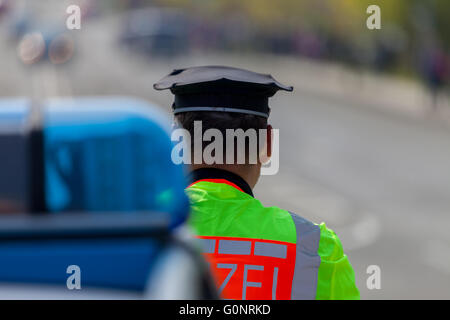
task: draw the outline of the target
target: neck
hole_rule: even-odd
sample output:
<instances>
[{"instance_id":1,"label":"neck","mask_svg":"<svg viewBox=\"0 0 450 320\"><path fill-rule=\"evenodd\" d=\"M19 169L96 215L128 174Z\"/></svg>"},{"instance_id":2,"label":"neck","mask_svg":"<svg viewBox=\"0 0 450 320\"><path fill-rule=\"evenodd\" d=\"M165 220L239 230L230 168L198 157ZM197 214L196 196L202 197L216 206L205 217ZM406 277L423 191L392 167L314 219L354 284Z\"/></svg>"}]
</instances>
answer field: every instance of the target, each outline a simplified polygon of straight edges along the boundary
<instances>
[{"instance_id":1,"label":"neck","mask_svg":"<svg viewBox=\"0 0 450 320\"><path fill-rule=\"evenodd\" d=\"M228 171L237 175L243 179L253 190L259 178L260 172L260 166L258 165L236 166L238 165L222 165L218 166L210 165L202 165L204 164L199 165L191 164L191 171L204 168L210 168Z\"/></svg>"}]
</instances>

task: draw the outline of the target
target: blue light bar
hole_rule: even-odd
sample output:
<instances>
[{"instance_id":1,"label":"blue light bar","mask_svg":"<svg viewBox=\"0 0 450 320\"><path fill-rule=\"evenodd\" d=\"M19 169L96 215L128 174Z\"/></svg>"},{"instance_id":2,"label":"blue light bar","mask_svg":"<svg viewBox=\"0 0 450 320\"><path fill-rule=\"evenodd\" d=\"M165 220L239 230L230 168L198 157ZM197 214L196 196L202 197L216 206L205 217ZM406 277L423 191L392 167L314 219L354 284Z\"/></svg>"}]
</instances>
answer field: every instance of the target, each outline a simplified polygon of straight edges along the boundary
<instances>
[{"instance_id":1,"label":"blue light bar","mask_svg":"<svg viewBox=\"0 0 450 320\"><path fill-rule=\"evenodd\" d=\"M123 213L141 211L151 211L164 212L170 215L173 227L184 221L188 212L188 201L184 191L186 185L181 167L174 164L171 160L172 143L170 139L170 123L165 115L153 106L143 101L122 97L106 98L83 98L50 100L45 104L43 125L45 157L45 189L47 209L51 212L77 211L98 212L112 211Z\"/></svg>"}]
</instances>

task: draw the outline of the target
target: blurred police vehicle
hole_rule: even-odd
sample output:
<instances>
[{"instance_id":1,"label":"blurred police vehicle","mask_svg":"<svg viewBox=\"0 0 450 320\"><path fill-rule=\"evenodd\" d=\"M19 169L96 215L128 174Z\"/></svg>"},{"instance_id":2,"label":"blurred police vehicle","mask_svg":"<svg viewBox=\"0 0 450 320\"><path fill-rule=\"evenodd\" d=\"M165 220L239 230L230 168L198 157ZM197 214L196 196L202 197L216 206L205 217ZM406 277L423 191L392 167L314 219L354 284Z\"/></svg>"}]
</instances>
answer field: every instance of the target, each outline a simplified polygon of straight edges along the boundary
<instances>
[{"instance_id":1,"label":"blurred police vehicle","mask_svg":"<svg viewBox=\"0 0 450 320\"><path fill-rule=\"evenodd\" d=\"M26 99L4 99L0 101L0 200L0 299L141 299L195 299L216 298L215 293L202 259L184 232L182 225L189 213L189 204L184 191L185 184L182 168L173 164L170 158L171 148L168 121L158 110L144 102L122 97L102 98L52 99L39 104Z\"/></svg>"}]
</instances>

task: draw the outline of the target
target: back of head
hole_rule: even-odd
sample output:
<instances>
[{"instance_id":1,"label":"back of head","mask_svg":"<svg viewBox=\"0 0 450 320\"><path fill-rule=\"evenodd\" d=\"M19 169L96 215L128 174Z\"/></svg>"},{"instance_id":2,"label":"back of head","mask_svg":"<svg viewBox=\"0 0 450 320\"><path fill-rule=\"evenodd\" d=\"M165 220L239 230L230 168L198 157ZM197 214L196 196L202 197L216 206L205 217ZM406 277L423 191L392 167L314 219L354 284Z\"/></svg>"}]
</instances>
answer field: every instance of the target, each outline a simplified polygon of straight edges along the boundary
<instances>
[{"instance_id":1,"label":"back of head","mask_svg":"<svg viewBox=\"0 0 450 320\"><path fill-rule=\"evenodd\" d=\"M264 145L265 141L260 141L259 130L266 130L268 124L267 119L259 116L246 114L219 112L203 112L192 112L180 113L175 115L175 126L185 129L191 137L192 163L205 166L222 167L254 165L258 163L258 155ZM195 140L201 134L201 163L195 163L194 159L195 145ZM211 130L215 130L216 136L210 137ZM216 142L217 148L207 148ZM216 138L219 133L222 138ZM208 156L213 157L208 160ZM223 143L219 143L218 139Z\"/></svg>"}]
</instances>

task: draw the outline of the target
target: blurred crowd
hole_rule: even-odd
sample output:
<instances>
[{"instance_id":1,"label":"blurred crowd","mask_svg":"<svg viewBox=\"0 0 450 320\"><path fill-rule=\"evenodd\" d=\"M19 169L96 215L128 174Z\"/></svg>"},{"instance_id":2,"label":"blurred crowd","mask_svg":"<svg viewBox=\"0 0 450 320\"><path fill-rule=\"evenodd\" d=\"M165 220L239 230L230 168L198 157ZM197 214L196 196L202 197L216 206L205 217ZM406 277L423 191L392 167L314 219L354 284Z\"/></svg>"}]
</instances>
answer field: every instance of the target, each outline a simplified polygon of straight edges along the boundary
<instances>
[{"instance_id":1,"label":"blurred crowd","mask_svg":"<svg viewBox=\"0 0 450 320\"><path fill-rule=\"evenodd\" d=\"M341 30L338 32L331 27L324 27L319 18L317 24L301 25L285 21L258 23L252 19L250 11L244 12L235 8L214 14L210 12L199 12L194 5L186 6L172 5L171 9L162 9L148 8L149 3L155 5L165 1L121 0L122 8L133 11L127 18L122 37L126 43L138 47L151 54L161 53L165 55L176 54L184 54L190 50L206 52L211 51L223 51L235 53L263 53L304 57L320 60L336 61L357 69L368 69L380 72L391 72L421 77L434 91L449 85L450 71L450 57L445 39L440 39L441 31L433 11L437 8L429 7L418 1L408 9L407 15L411 21L410 25L387 21L379 31L368 30L364 24L355 32L347 34ZM360 14L364 20L367 16L363 10ZM444 8L450 9L450 2ZM149 45L153 40L155 45Z\"/></svg>"}]
</instances>

